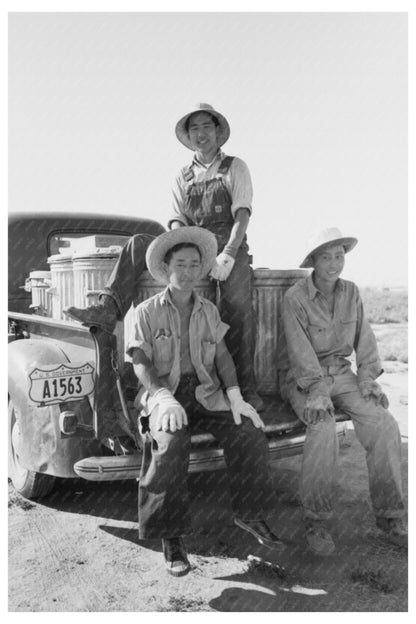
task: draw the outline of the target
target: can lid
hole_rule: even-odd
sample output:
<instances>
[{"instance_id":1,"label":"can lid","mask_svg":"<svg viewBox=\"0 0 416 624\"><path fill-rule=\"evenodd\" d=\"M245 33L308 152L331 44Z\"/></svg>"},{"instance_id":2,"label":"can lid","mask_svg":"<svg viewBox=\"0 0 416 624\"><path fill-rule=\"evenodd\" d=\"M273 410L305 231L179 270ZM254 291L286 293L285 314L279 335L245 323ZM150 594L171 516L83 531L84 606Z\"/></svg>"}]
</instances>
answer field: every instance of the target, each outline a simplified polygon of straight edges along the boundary
<instances>
[{"instance_id":1,"label":"can lid","mask_svg":"<svg viewBox=\"0 0 416 624\"><path fill-rule=\"evenodd\" d=\"M42 271L38 270L40 271L31 271L29 274L29 278L32 279L50 279L51 277L51 272L49 271Z\"/></svg>"},{"instance_id":2,"label":"can lid","mask_svg":"<svg viewBox=\"0 0 416 624\"><path fill-rule=\"evenodd\" d=\"M112 247L101 248L97 248L93 251L79 252L75 252L73 256L73 260L84 259L109 258L117 258L119 255L121 250L121 246L110 246Z\"/></svg>"},{"instance_id":3,"label":"can lid","mask_svg":"<svg viewBox=\"0 0 416 624\"><path fill-rule=\"evenodd\" d=\"M48 264L59 263L68 262L72 261L72 254L57 254L50 256L47 260Z\"/></svg>"}]
</instances>

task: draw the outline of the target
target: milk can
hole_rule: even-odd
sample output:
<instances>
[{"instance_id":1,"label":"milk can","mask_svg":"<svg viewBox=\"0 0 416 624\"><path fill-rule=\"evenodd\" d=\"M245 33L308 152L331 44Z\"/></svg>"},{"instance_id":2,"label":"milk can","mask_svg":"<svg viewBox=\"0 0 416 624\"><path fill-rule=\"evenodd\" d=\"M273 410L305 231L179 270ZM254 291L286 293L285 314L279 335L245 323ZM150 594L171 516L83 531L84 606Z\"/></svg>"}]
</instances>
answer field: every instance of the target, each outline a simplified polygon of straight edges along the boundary
<instances>
[{"instance_id":1,"label":"milk can","mask_svg":"<svg viewBox=\"0 0 416 624\"><path fill-rule=\"evenodd\" d=\"M74 253L73 258L74 290L74 300L73 305L82 308L98 303L100 293L106 285L119 256L120 250L119 246L104 248L98 248L92 252L82 252Z\"/></svg>"},{"instance_id":2,"label":"milk can","mask_svg":"<svg viewBox=\"0 0 416 624\"><path fill-rule=\"evenodd\" d=\"M31 271L28 278L26 279L24 288L27 292L31 292L32 298L32 304L28 307L36 314L43 316L52 316L52 297L50 292L51 282L51 271Z\"/></svg>"},{"instance_id":3,"label":"milk can","mask_svg":"<svg viewBox=\"0 0 416 624\"><path fill-rule=\"evenodd\" d=\"M67 320L67 318L63 313L63 309L68 306L73 305L74 295L74 282L73 271L72 254L56 254L48 257L48 264L50 265L52 286L49 291L52 301L52 317L56 319Z\"/></svg>"}]
</instances>

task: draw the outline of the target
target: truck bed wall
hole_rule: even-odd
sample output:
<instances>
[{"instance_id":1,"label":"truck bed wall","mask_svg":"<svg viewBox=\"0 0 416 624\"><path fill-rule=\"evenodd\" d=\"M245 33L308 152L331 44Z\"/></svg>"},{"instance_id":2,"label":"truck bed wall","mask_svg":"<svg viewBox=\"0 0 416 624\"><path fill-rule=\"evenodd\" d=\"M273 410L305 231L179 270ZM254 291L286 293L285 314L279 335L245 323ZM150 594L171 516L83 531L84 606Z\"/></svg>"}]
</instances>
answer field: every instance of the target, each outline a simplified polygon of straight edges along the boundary
<instances>
[{"instance_id":1,"label":"truck bed wall","mask_svg":"<svg viewBox=\"0 0 416 624\"><path fill-rule=\"evenodd\" d=\"M256 327L255 372L259 394L272 396L279 393L279 376L278 365L279 343L282 338L281 307L283 296L287 289L309 272L304 270L275 270L263 269L254 269L253 286L253 308L255 317ZM127 315L123 324L119 323L116 329L116 333L119 346L119 358L129 360L124 355L124 348L129 335L133 330L134 317L132 308ZM135 302L136 305L159 292L165 288L155 282L148 272L144 272L141 281L141 290L139 300ZM215 288L211 280L202 280L197 287L199 294L215 302Z\"/></svg>"}]
</instances>

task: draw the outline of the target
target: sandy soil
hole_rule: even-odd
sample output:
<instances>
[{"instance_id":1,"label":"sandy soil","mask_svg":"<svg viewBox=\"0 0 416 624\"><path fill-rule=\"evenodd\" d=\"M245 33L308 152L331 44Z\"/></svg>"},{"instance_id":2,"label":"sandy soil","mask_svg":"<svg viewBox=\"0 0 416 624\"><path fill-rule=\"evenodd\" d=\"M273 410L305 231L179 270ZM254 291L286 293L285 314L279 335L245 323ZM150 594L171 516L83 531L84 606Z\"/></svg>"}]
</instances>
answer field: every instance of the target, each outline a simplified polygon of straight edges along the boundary
<instances>
[{"instance_id":1,"label":"sandy soil","mask_svg":"<svg viewBox=\"0 0 416 624\"><path fill-rule=\"evenodd\" d=\"M280 504L272 525L287 542L287 547L281 551L266 549L232 525L226 481L222 472L194 475L190 479L194 525L194 534L187 541L192 569L188 576L176 579L165 573L159 542L139 542L137 535L137 488L135 482L96 484L83 481L63 482L49 498L38 503L31 503L17 496L11 487L9 497L9 611L53 612L88 611L209 611L213 612L264 611L295 612L316 611L407 611L407 551L390 545L376 530L369 503L367 475L364 453L351 430L341 447L335 502L336 515L331 526L338 550L333 556L323 559L311 554L305 547L297 489L300 457L283 460L273 467L274 477ZM403 473L407 491L407 365L389 363L381 380L389 395L393 412L400 423L404 450ZM285 567L287 575L283 578L264 566L253 567L246 558L251 554Z\"/></svg>"}]
</instances>

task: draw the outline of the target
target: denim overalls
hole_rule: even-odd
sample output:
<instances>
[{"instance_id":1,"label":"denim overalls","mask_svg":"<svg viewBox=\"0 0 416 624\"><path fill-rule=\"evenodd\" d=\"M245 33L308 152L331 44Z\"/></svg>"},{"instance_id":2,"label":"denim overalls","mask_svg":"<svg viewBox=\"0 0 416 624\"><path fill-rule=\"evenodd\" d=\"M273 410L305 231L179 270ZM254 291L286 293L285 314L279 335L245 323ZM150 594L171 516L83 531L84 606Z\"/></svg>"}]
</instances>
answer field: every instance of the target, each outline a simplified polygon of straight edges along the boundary
<instances>
[{"instance_id":1,"label":"denim overalls","mask_svg":"<svg viewBox=\"0 0 416 624\"><path fill-rule=\"evenodd\" d=\"M252 306L252 284L253 276L246 238L245 236L236 256L234 266L227 280L220 282L221 300L220 311L222 320L231 326L224 338L236 366L239 384L243 392L255 390L255 383L253 366L254 354L254 322ZM229 239L234 220L231 210L232 200L223 181L232 163L233 157L225 157L220 166L216 178L202 182L193 182L194 174L192 165L186 167L183 171L187 186L187 196L183 211L190 225L196 225L206 228L216 236L219 253L223 250ZM145 259L146 249L154 237L148 234L134 235L124 247L103 292L114 297L123 319L138 294L140 276L145 267Z\"/></svg>"},{"instance_id":2,"label":"denim overalls","mask_svg":"<svg viewBox=\"0 0 416 624\"><path fill-rule=\"evenodd\" d=\"M222 320L231 326L224 338L236 366L239 383L242 391L255 390L255 384L253 367L254 351L254 325L252 305L252 286L253 274L250 264L252 260L248 253L248 244L245 236L236 256L234 266L227 280L219 282L221 294L220 312ZM217 176L209 181L194 182L194 173L192 164L183 170L184 179L187 184L185 204L182 211L190 225L195 225L205 228L210 231L216 236L219 253L223 250L229 239L234 220L231 210L232 200L225 186L223 179L232 164L233 158L227 156L223 160L218 170Z\"/></svg>"}]
</instances>

